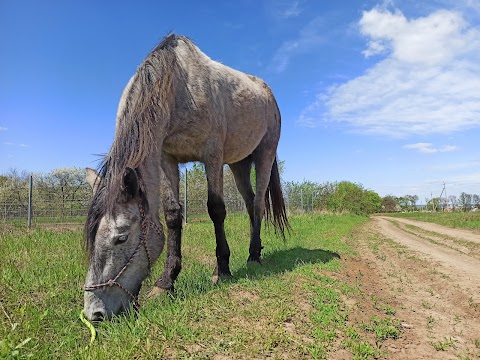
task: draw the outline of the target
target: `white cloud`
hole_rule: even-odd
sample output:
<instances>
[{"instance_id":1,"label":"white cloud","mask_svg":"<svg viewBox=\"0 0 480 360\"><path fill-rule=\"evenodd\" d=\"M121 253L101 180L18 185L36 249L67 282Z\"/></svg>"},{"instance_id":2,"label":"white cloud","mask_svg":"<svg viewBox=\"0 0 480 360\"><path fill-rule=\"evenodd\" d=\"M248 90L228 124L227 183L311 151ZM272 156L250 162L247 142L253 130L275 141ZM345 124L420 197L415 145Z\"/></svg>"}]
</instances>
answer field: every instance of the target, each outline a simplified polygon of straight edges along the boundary
<instances>
[{"instance_id":1,"label":"white cloud","mask_svg":"<svg viewBox=\"0 0 480 360\"><path fill-rule=\"evenodd\" d=\"M296 17L300 15L302 11L299 6L300 4L299 0L295 0L297 1L293 1L290 5L281 15L281 17L286 18Z\"/></svg>"},{"instance_id":2,"label":"white cloud","mask_svg":"<svg viewBox=\"0 0 480 360\"><path fill-rule=\"evenodd\" d=\"M0 132L5 131L9 130L5 127L0 127Z\"/></svg>"},{"instance_id":3,"label":"white cloud","mask_svg":"<svg viewBox=\"0 0 480 360\"><path fill-rule=\"evenodd\" d=\"M430 165L424 169L427 172L453 172L458 173L459 170L464 170L475 169L480 168L480 161L473 160L471 161L461 161L450 163L445 163L434 165Z\"/></svg>"},{"instance_id":4,"label":"white cloud","mask_svg":"<svg viewBox=\"0 0 480 360\"><path fill-rule=\"evenodd\" d=\"M271 65L272 69L276 72L281 72L285 71L289 64L291 57L303 53L310 51L325 41L325 35L321 34L321 29L324 21L321 17L317 17L309 23L301 30L296 39L285 41L275 53Z\"/></svg>"},{"instance_id":5,"label":"white cloud","mask_svg":"<svg viewBox=\"0 0 480 360\"><path fill-rule=\"evenodd\" d=\"M427 17L409 20L399 11L391 12L374 9L364 13L359 23L362 34L370 38L369 47L363 54L367 53L371 56L390 49L392 58L404 63L427 65L438 65L447 63L456 57L474 50L479 43L478 32L467 30L467 25L462 16L456 12L441 10L435 12Z\"/></svg>"},{"instance_id":6,"label":"white cloud","mask_svg":"<svg viewBox=\"0 0 480 360\"><path fill-rule=\"evenodd\" d=\"M417 150L417 151L428 154L442 152L449 152L454 151L458 148L457 147L453 145L447 145L441 148L435 148L432 143L417 143L413 144L409 144L404 146L404 148Z\"/></svg>"},{"instance_id":7,"label":"white cloud","mask_svg":"<svg viewBox=\"0 0 480 360\"><path fill-rule=\"evenodd\" d=\"M452 176L447 178L446 181L452 185L460 186L463 185L468 185L472 186L472 189L464 191L469 192L478 193L478 185L480 182L480 172L474 172L472 173L463 174Z\"/></svg>"},{"instance_id":8,"label":"white cloud","mask_svg":"<svg viewBox=\"0 0 480 360\"><path fill-rule=\"evenodd\" d=\"M443 184L446 183L446 190L448 195L454 195L458 196L462 192L473 194L479 194L478 187L479 182L480 184L480 172L468 172L452 175L447 175L440 178L424 180L425 188L436 188L438 193L443 187Z\"/></svg>"},{"instance_id":9,"label":"white cloud","mask_svg":"<svg viewBox=\"0 0 480 360\"><path fill-rule=\"evenodd\" d=\"M266 11L268 15L273 16L276 20L280 20L280 21L292 18L296 18L302 14L303 10L301 7L303 0L270 0L266 2Z\"/></svg>"},{"instance_id":10,"label":"white cloud","mask_svg":"<svg viewBox=\"0 0 480 360\"><path fill-rule=\"evenodd\" d=\"M345 123L355 130L364 133L378 134L396 137L403 137L414 134L422 135L436 133L445 134L480 126L480 51L480 31L469 25L458 12L439 10L427 16L408 20L399 10L389 11L376 8L369 11L364 12L359 24L361 32L367 39L367 49L362 53L367 57L383 55L382 59L361 76L347 82L334 86L317 96L316 100L303 110L298 120L300 124L307 126L317 126L322 123L331 121Z\"/></svg>"},{"instance_id":11,"label":"white cloud","mask_svg":"<svg viewBox=\"0 0 480 360\"><path fill-rule=\"evenodd\" d=\"M29 145L23 144L24 143L18 144L10 142L4 142L4 145L18 147L25 147L23 148L29 147Z\"/></svg>"},{"instance_id":12,"label":"white cloud","mask_svg":"<svg viewBox=\"0 0 480 360\"><path fill-rule=\"evenodd\" d=\"M480 1L478 0L457 0L457 2L470 10L473 10L479 13L480 13Z\"/></svg>"}]
</instances>

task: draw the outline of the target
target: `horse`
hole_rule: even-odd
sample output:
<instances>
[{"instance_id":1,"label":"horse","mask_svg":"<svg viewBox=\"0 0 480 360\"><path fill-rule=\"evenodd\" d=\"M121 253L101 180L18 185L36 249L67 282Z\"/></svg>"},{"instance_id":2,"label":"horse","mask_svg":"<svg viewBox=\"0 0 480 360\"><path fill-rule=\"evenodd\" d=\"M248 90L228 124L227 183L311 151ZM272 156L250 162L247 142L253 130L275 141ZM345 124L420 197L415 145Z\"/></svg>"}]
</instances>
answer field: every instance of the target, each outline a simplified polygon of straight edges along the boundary
<instances>
[{"instance_id":1,"label":"horse","mask_svg":"<svg viewBox=\"0 0 480 360\"><path fill-rule=\"evenodd\" d=\"M93 192L85 226L85 245L89 263L84 288L84 313L90 321L101 321L138 306L138 296L142 283L148 275L152 266L163 250L165 242L164 225L167 229L166 259L163 272L150 293L154 295L174 289L174 283L181 269L182 212L179 197L179 164L196 161L204 163L208 186L208 212L215 229L217 263L212 276L212 282L232 275L229 266L230 250L225 236L224 223L226 212L223 196L223 171L225 163L230 167L237 187L244 200L250 221L249 262L260 262L262 247L260 233L263 218L269 219L277 233L285 238L285 231L290 228L285 209L276 155L281 129L280 113L272 91L263 80L236 70L210 59L187 37L169 33L146 57L124 89L118 106L114 141L98 170L86 169L86 179ZM250 179L252 165L256 171L256 188L254 193ZM160 222L160 210L164 213L165 223Z\"/></svg>"}]
</instances>

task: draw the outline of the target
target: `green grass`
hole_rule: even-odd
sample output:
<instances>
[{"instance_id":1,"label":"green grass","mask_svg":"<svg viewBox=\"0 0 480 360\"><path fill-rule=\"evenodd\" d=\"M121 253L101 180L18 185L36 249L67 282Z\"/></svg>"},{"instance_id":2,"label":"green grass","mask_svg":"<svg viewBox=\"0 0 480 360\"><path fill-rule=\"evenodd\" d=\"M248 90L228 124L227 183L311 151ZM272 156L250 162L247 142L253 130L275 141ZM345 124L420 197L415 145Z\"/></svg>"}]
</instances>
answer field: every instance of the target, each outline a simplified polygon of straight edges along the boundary
<instances>
[{"instance_id":1,"label":"green grass","mask_svg":"<svg viewBox=\"0 0 480 360\"><path fill-rule=\"evenodd\" d=\"M413 213L387 214L388 216L411 219L416 220L435 223L438 224L454 228L466 229L475 230L480 230L480 212L465 212L445 213L441 212L437 213L429 213L415 212Z\"/></svg>"},{"instance_id":2,"label":"green grass","mask_svg":"<svg viewBox=\"0 0 480 360\"><path fill-rule=\"evenodd\" d=\"M353 354L353 359L365 359L378 358L382 356L382 352L367 342L362 340L360 334L355 329L351 328L346 328L346 338L343 343L344 343L345 347L351 350Z\"/></svg>"},{"instance_id":3,"label":"green grass","mask_svg":"<svg viewBox=\"0 0 480 360\"><path fill-rule=\"evenodd\" d=\"M373 316L369 323L365 323L363 327L365 330L373 333L378 341L384 341L387 339L397 339L400 334L400 330L401 326L399 321L394 319L390 317L380 318L377 316Z\"/></svg>"},{"instance_id":4,"label":"green grass","mask_svg":"<svg viewBox=\"0 0 480 360\"><path fill-rule=\"evenodd\" d=\"M78 318L83 302L82 286L86 272L87 263L82 248L82 230L56 231L39 227L30 230L6 226L0 229L0 358L91 358L95 359L166 358L210 358L216 355L232 358L247 358L282 357L285 353L290 358L328 358L328 353L338 337L350 339L348 348L356 358L374 358L377 353L375 346L368 343L364 332L348 337L348 314L341 297L362 291L327 275L341 270L342 264L339 258L354 253L342 239L351 236L353 229L366 221L365 217L346 215L304 215L291 218L293 233L285 242L275 237L272 230L262 233L264 249L262 265L247 265L249 220L244 216L234 216L228 219L225 227L231 250L232 279L215 286L211 284L215 246L213 226L208 219L193 221L184 228L183 249L183 269L177 281L175 294L147 302L144 295L160 275L163 268L164 254L154 266L152 276L146 280L140 298L142 307L136 317L132 314L98 324L96 342L86 350L90 337L89 330Z\"/></svg>"}]
</instances>

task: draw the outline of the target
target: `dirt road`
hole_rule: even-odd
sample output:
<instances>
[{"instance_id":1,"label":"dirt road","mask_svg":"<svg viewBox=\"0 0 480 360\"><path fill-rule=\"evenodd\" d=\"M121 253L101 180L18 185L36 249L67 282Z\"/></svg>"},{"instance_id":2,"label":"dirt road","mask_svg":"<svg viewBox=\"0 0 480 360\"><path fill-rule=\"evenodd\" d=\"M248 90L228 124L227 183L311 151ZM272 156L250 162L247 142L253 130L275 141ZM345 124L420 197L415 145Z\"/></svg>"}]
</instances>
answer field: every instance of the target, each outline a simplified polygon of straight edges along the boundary
<instances>
[{"instance_id":1,"label":"dirt road","mask_svg":"<svg viewBox=\"0 0 480 360\"><path fill-rule=\"evenodd\" d=\"M360 254L347 261L347 278L351 281L357 281L370 296L370 299L351 299L354 316L352 320L360 323L383 308L396 309L395 318L401 321L402 327L399 339L386 341L383 345L386 359L480 359L480 234L472 231L453 229L433 224L404 219L376 216L353 237Z\"/></svg>"},{"instance_id":2,"label":"dirt road","mask_svg":"<svg viewBox=\"0 0 480 360\"><path fill-rule=\"evenodd\" d=\"M480 235L474 233L466 230L453 229L434 224L415 221L404 219L396 219L381 217L377 217L373 219L377 227L385 236L402 245L420 254L427 260L438 265L443 273L450 277L452 281L470 295L476 303L480 303L480 258L478 251L480 248ZM402 226L406 224L408 227Z\"/></svg>"}]
</instances>

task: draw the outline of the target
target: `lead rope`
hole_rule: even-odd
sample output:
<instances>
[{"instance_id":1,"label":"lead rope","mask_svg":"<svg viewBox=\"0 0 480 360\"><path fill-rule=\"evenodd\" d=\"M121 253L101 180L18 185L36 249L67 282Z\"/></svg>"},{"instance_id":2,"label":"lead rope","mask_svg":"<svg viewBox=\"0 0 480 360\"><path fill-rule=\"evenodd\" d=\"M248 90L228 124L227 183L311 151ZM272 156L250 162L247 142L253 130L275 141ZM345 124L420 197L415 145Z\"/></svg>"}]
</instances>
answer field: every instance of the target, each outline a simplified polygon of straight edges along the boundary
<instances>
[{"instance_id":1,"label":"lead rope","mask_svg":"<svg viewBox=\"0 0 480 360\"><path fill-rule=\"evenodd\" d=\"M139 210L142 224L141 227L141 233L139 238L139 242L134 252L126 263L115 277L103 283L91 285L87 286L86 283L83 287L83 291L91 291L116 285L128 294L132 298L133 302L133 306L135 310L138 310L140 306L138 300L138 296L136 296L129 290L127 288L117 281L132 262L132 261L139 251L140 248L143 244L147 257L149 270L153 264L148 247L146 242L148 238L148 233L151 227L159 235L161 236L162 232L159 226L154 223L153 221L147 220L143 207L139 205Z\"/></svg>"}]
</instances>

